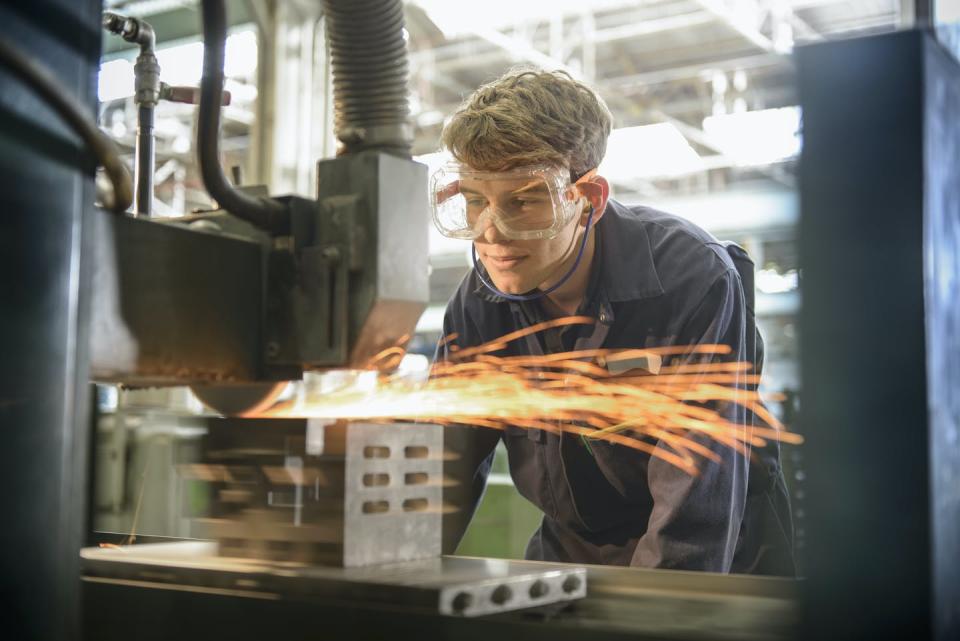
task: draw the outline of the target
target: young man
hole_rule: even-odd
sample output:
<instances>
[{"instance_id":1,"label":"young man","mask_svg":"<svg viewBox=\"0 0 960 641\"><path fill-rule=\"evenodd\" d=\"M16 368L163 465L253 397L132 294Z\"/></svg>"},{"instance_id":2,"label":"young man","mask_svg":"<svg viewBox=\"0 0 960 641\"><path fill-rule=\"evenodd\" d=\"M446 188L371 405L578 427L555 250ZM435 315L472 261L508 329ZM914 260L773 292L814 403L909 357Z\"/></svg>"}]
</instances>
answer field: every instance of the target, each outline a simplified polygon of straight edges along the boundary
<instances>
[{"instance_id":1,"label":"young man","mask_svg":"<svg viewBox=\"0 0 960 641\"><path fill-rule=\"evenodd\" d=\"M444 235L473 241L474 265L445 310L444 335L456 333L459 348L477 345L548 319L572 315L592 316L596 324L561 327L509 343L508 354L538 354L594 348L636 348L671 345L729 344L731 361L755 361L755 340L738 271L726 247L694 224L648 208L625 206L609 198L609 184L595 172L604 155L612 121L606 106L590 88L561 73L516 70L481 88L456 112L443 131L443 144L457 161L435 173L431 180L434 221ZM527 559L742 573L793 574L792 523L776 446L754 451L754 464L730 448L702 439L718 456L719 462L702 461L696 477L640 451L596 439L590 447L573 435L528 429L450 428L446 446L458 455L445 471L459 482L444 499L461 508L444 519L444 552L453 553L482 495L497 441L504 440L516 489L543 511L543 521L528 543ZM719 409L731 420L750 422L741 410L731 406ZM439 346L437 359L450 358L447 344Z\"/></svg>"}]
</instances>

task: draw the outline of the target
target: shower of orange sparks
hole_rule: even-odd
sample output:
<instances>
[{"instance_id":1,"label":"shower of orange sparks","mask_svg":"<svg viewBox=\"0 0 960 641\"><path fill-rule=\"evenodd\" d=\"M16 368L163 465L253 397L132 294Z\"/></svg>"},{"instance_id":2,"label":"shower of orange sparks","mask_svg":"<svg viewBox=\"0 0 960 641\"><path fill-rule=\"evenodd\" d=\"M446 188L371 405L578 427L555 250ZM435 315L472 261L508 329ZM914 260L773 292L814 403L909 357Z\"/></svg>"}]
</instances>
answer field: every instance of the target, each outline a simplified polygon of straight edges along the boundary
<instances>
[{"instance_id":1,"label":"shower of orange sparks","mask_svg":"<svg viewBox=\"0 0 960 641\"><path fill-rule=\"evenodd\" d=\"M450 360L435 364L428 382L414 383L397 375L381 375L375 390L347 390L283 402L258 415L262 416L433 422L446 425L463 424L503 430L507 426L578 434L589 440L602 440L642 451L696 475L698 457L717 462L719 455L704 442L713 442L750 456L750 447L764 446L769 439L799 445L803 437L789 431L765 408L758 392L749 387L758 385L760 376L749 373L750 363L709 360L730 353L729 345L672 346L636 349L591 349L543 355L497 356L511 341L555 327L596 322L590 317L567 317L534 325L478 346L455 349L456 334L443 338ZM669 356L684 356L680 364L663 366L651 372L612 374L606 364L644 357L654 364ZM752 412L757 424L737 424L712 407L719 403L732 403ZM368 367L382 372L395 366L404 353L400 346L386 349L371 360Z\"/></svg>"}]
</instances>

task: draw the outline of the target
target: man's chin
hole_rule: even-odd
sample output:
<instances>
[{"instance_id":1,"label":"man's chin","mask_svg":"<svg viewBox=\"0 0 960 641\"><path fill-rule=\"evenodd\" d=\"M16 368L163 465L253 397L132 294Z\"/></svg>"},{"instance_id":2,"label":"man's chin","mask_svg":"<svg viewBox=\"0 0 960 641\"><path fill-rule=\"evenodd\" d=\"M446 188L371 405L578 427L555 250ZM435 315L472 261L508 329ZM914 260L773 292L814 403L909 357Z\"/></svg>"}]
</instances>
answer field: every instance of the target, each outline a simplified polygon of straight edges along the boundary
<instances>
[{"instance_id":1,"label":"man's chin","mask_svg":"<svg viewBox=\"0 0 960 641\"><path fill-rule=\"evenodd\" d=\"M513 295L520 295L528 293L536 287L519 281L513 280L505 280L493 278L492 280L495 287L502 293Z\"/></svg>"}]
</instances>

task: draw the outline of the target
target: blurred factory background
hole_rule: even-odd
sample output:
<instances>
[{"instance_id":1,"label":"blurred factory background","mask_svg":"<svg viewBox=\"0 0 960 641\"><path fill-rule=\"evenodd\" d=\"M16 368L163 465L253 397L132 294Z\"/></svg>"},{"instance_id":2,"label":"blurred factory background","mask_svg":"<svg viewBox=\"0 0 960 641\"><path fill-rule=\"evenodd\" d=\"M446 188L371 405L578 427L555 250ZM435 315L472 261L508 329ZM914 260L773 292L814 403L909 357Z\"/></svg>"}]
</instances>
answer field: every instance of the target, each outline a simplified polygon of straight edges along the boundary
<instances>
[{"instance_id":1,"label":"blurred factory background","mask_svg":"<svg viewBox=\"0 0 960 641\"><path fill-rule=\"evenodd\" d=\"M601 172L612 181L614 197L627 204L644 204L687 217L724 240L734 240L748 250L756 264L757 321L766 344L763 386L774 412L794 429L799 386L797 324L800 298L796 238L799 206L795 180L802 136L792 49L801 44L893 31L911 20L912 4L891 0L697 0L486 2L482 12L467 11L457 2L410 0L405 6L415 158L431 167L442 163L438 139L445 119L472 90L518 64L563 70L596 86L614 114L615 126ZM315 159L334 155L332 79L318 2L235 0L227 3L231 26L226 48L226 87L233 99L223 110L222 147L225 166L237 167L245 185L267 185L270 193L312 194L315 189ZM134 526L143 535L190 536L192 517L204 509L203 485L180 478L175 466L195 459L203 408L186 388L125 391L101 386L98 461L97 521L99 529L123 532ZM162 101L156 108L155 216L178 216L212 206L202 184L194 147L197 110L191 105ZM172 85L199 86L202 48L197 2L178 0L106 0L105 9L148 20L155 27L162 80ZM539 522L538 512L513 489L502 450L496 460L485 500L459 551L464 554L521 558L529 535ZM132 161L137 127L133 67L137 48L105 33L99 82L100 124ZM470 265L464 243L444 238L430 226L430 302L417 327L405 367L425 370L440 334L444 306ZM803 448L786 447L783 456L793 497L799 550L805 546Z\"/></svg>"}]
</instances>

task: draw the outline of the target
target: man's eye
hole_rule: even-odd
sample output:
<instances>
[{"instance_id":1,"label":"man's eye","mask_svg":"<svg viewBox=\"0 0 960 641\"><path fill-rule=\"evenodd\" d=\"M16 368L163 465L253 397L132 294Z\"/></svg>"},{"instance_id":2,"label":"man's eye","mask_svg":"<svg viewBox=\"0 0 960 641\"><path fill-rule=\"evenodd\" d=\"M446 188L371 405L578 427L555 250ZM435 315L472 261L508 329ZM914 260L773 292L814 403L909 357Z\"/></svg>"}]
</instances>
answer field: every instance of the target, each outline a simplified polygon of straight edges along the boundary
<instances>
[{"instance_id":1,"label":"man's eye","mask_svg":"<svg viewBox=\"0 0 960 641\"><path fill-rule=\"evenodd\" d=\"M466 204L471 207L481 207L485 205L485 200L478 198L466 198Z\"/></svg>"},{"instance_id":2,"label":"man's eye","mask_svg":"<svg viewBox=\"0 0 960 641\"><path fill-rule=\"evenodd\" d=\"M543 203L541 199L533 198L520 198L514 199L514 205L520 207L531 207L538 206Z\"/></svg>"}]
</instances>

